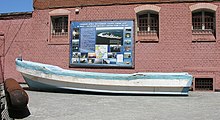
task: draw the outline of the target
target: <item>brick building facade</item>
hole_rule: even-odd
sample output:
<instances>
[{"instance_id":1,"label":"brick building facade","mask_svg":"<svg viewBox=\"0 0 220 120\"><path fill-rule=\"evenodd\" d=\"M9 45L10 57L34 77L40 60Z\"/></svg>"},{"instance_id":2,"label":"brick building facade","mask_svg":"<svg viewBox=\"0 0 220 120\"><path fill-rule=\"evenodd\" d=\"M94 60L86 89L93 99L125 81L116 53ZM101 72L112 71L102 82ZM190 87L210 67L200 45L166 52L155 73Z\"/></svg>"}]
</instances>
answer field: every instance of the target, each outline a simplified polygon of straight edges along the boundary
<instances>
[{"instance_id":1,"label":"brick building facade","mask_svg":"<svg viewBox=\"0 0 220 120\"><path fill-rule=\"evenodd\" d=\"M119 1L109 0L92 0L88 1L84 0L68 0L64 1L60 0L34 0L34 11L31 13L24 13L0 14L0 40L5 42L1 43L1 56L2 70L5 78L12 77L20 82L24 81L20 74L15 70L15 58L22 55L23 59L27 60L55 65L68 69L99 72L118 73L151 72L188 72L193 75L195 79L193 86L194 90L220 90L220 6L220 2L216 0L141 0L123 0ZM102 68L70 67L70 56L71 22L77 21L78 22L111 21L118 21L121 20L128 20L133 21L134 25L133 30L133 68ZM66 35L54 36L53 31L53 19L60 16L65 16L67 19L67 31L61 31ZM147 23L151 20L151 24L142 22L141 19L145 19Z\"/></svg>"}]
</instances>

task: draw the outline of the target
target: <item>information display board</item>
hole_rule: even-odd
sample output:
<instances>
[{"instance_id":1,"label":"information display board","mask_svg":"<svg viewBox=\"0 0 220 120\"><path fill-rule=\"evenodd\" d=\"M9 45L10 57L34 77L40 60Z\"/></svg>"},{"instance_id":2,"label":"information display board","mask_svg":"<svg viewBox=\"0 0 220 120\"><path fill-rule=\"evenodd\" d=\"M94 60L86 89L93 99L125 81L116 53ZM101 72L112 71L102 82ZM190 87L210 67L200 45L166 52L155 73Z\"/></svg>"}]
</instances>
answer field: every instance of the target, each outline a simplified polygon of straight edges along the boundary
<instances>
[{"instance_id":1,"label":"information display board","mask_svg":"<svg viewBox=\"0 0 220 120\"><path fill-rule=\"evenodd\" d=\"M97 22L71 22L71 26L70 49L70 67L123 67L132 68L133 66L133 21L99 21Z\"/></svg>"}]
</instances>

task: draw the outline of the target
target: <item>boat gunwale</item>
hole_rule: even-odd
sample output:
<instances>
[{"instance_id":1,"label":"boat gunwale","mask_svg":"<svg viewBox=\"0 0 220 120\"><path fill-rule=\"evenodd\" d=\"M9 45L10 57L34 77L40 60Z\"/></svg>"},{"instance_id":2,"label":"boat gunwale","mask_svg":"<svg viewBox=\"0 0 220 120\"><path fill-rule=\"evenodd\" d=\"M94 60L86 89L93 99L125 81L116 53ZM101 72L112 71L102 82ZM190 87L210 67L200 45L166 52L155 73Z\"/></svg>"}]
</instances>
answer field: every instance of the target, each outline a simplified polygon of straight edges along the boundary
<instances>
[{"instance_id":1,"label":"boat gunwale","mask_svg":"<svg viewBox=\"0 0 220 120\"><path fill-rule=\"evenodd\" d=\"M21 68L33 70L42 72L46 74L53 74L57 75L75 77L86 78L90 78L112 80L127 80L146 79L183 79L187 79L192 81L192 76L185 72L177 73L150 73L152 72L144 73L144 72L129 74L125 74L107 73L89 72L78 71L74 70L69 70L61 68L57 66L46 64L39 63L28 61L20 60L16 59L16 63L17 67L21 67Z\"/></svg>"}]
</instances>

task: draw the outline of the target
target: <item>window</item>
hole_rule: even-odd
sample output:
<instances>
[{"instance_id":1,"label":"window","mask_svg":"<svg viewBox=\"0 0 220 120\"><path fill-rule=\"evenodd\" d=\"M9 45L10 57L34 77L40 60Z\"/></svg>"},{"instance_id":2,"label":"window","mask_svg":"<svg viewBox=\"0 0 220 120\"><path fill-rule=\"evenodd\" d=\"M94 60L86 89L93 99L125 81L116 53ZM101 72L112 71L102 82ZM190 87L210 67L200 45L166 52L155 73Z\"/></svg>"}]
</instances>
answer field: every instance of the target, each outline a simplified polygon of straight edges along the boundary
<instances>
[{"instance_id":1,"label":"window","mask_svg":"<svg viewBox=\"0 0 220 120\"><path fill-rule=\"evenodd\" d=\"M63 44L68 45L69 43L69 34L70 22L69 18L70 20L70 11L65 9L56 9L49 12L49 22L50 26L49 35L48 44L53 45L65 45Z\"/></svg>"},{"instance_id":2,"label":"window","mask_svg":"<svg viewBox=\"0 0 220 120\"><path fill-rule=\"evenodd\" d=\"M52 22L51 27L52 27L51 31L52 37L57 36L67 36L68 34L68 16L51 16L51 20Z\"/></svg>"},{"instance_id":3,"label":"window","mask_svg":"<svg viewBox=\"0 0 220 120\"><path fill-rule=\"evenodd\" d=\"M144 43L159 42L159 13L161 8L159 6L151 5L140 5L142 6L135 7L134 10L136 14L136 20L135 18L136 24L136 33L135 39L136 43Z\"/></svg>"},{"instance_id":4,"label":"window","mask_svg":"<svg viewBox=\"0 0 220 120\"><path fill-rule=\"evenodd\" d=\"M204 9L198 9L200 10L196 10L192 12L192 34L193 42L214 42L216 41L215 36L216 36L215 27L216 26L215 23L215 12L210 10Z\"/></svg>"},{"instance_id":5,"label":"window","mask_svg":"<svg viewBox=\"0 0 220 120\"><path fill-rule=\"evenodd\" d=\"M204 11L201 11L197 12L193 12L192 15L192 22L193 30L196 30L209 31L214 34L215 34L215 16L214 12Z\"/></svg>"},{"instance_id":6,"label":"window","mask_svg":"<svg viewBox=\"0 0 220 120\"><path fill-rule=\"evenodd\" d=\"M195 90L209 91L213 91L213 78L195 78Z\"/></svg>"},{"instance_id":7,"label":"window","mask_svg":"<svg viewBox=\"0 0 220 120\"><path fill-rule=\"evenodd\" d=\"M147 10L149 11L142 11L138 13L137 14L137 37L136 42L144 43L153 42L158 42L159 30L159 17L158 12L154 11L151 11Z\"/></svg>"},{"instance_id":8,"label":"window","mask_svg":"<svg viewBox=\"0 0 220 120\"><path fill-rule=\"evenodd\" d=\"M137 32L144 32L148 33L149 32L156 33L158 34L159 29L159 25L158 14L157 13L153 13L147 12L143 14L138 14L138 25L139 31Z\"/></svg>"},{"instance_id":9,"label":"window","mask_svg":"<svg viewBox=\"0 0 220 120\"><path fill-rule=\"evenodd\" d=\"M216 14L215 16L218 6L210 3L197 3L190 6L189 7L192 13L192 42L216 42Z\"/></svg>"}]
</instances>

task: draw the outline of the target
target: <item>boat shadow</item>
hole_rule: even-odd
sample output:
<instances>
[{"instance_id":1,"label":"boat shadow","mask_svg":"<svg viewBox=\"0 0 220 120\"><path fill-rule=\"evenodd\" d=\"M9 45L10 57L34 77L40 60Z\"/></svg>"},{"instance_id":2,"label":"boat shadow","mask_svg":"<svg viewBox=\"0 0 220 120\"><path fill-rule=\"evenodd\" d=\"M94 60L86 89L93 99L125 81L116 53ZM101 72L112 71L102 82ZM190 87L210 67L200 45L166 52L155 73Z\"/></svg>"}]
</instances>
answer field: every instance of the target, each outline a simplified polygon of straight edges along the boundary
<instances>
[{"instance_id":1,"label":"boat shadow","mask_svg":"<svg viewBox=\"0 0 220 120\"><path fill-rule=\"evenodd\" d=\"M142 94L126 93L112 93L96 92L87 91L73 90L61 89L45 90L30 89L29 87L23 87L23 89L27 91L40 92L55 93L70 94L78 94L91 95L95 95L110 96L156 96L161 97L159 96L164 97L162 96L170 97L174 97L172 96L178 97L189 96L187 95L171 94Z\"/></svg>"}]
</instances>

